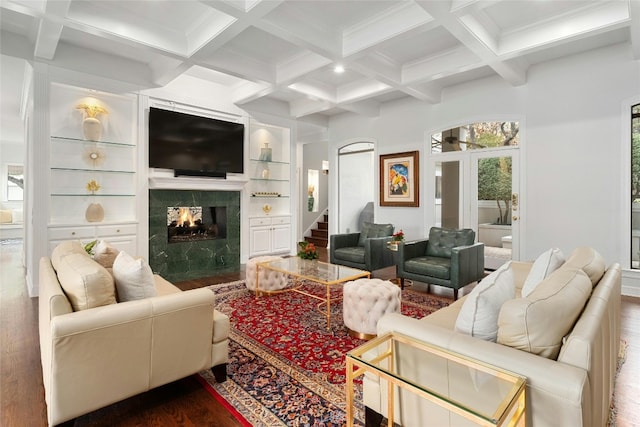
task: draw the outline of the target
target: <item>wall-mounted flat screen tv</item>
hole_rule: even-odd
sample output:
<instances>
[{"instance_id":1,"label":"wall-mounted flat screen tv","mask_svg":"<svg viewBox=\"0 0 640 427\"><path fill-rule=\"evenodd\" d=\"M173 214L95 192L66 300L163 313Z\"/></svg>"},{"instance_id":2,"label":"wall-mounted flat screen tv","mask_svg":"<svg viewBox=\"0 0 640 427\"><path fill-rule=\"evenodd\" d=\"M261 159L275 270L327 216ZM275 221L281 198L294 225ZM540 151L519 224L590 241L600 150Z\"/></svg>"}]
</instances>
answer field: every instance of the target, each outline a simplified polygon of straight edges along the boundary
<instances>
[{"instance_id":1,"label":"wall-mounted flat screen tv","mask_svg":"<svg viewBox=\"0 0 640 427\"><path fill-rule=\"evenodd\" d=\"M149 114L149 167L156 168L173 169L176 175L188 175L222 177L229 173L243 173L244 159L244 124L232 122L151 107Z\"/></svg>"}]
</instances>

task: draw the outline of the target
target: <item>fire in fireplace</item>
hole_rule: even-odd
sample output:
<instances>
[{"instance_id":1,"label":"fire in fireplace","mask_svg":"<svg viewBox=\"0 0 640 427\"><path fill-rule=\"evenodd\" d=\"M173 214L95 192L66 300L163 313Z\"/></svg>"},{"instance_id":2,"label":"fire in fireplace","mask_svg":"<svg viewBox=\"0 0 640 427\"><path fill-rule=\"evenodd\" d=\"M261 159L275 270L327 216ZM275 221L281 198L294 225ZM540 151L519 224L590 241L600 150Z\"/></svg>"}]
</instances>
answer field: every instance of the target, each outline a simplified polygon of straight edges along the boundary
<instances>
[{"instance_id":1,"label":"fire in fireplace","mask_svg":"<svg viewBox=\"0 0 640 427\"><path fill-rule=\"evenodd\" d=\"M168 242L173 243L226 238L226 207L221 207L214 206L210 207L167 207Z\"/></svg>"}]
</instances>

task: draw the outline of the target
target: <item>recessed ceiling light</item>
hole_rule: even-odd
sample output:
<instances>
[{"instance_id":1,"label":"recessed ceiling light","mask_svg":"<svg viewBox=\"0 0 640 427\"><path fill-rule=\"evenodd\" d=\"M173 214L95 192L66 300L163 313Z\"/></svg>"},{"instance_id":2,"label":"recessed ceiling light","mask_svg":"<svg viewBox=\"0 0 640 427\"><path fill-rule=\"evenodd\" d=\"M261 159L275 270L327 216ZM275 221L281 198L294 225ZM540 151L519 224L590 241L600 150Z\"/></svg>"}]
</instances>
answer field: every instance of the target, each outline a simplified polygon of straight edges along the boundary
<instances>
[{"instance_id":1,"label":"recessed ceiling light","mask_svg":"<svg viewBox=\"0 0 640 427\"><path fill-rule=\"evenodd\" d=\"M345 70L344 66L340 65L336 65L334 68L334 72L339 74L344 72Z\"/></svg>"}]
</instances>

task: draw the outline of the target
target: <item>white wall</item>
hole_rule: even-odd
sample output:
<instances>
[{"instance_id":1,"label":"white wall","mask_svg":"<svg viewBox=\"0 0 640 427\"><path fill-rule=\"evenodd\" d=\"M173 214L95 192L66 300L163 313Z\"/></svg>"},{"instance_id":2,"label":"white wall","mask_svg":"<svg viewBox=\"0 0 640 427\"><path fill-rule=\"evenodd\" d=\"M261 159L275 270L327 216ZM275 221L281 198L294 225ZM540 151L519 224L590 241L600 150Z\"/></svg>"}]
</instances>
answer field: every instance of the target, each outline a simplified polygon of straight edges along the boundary
<instances>
[{"instance_id":1,"label":"white wall","mask_svg":"<svg viewBox=\"0 0 640 427\"><path fill-rule=\"evenodd\" d=\"M330 120L329 149L332 154L346 140L359 137L378 139L376 155L413 150L421 150L421 183L425 182L425 158L430 132L474 121L516 118L521 122L521 202L522 234L521 259L532 259L551 246L559 247L567 254L579 245L591 245L602 253L608 263L621 261L629 247L629 237L624 235L621 220L625 204L621 170L628 167L621 149L626 129L621 128L621 103L635 96L640 100L640 63L630 60L629 45L618 45L530 67L525 85L513 88L501 80L492 78L456 86L443 91L441 103L433 105L414 100L403 100L385 105L379 118L373 119L350 115L335 116ZM381 207L376 199L376 222L392 222L398 228L403 228L409 239L424 237L430 224L426 224L424 189L420 190L420 208L399 208ZM332 196L330 210L335 200Z\"/></svg>"}]
</instances>

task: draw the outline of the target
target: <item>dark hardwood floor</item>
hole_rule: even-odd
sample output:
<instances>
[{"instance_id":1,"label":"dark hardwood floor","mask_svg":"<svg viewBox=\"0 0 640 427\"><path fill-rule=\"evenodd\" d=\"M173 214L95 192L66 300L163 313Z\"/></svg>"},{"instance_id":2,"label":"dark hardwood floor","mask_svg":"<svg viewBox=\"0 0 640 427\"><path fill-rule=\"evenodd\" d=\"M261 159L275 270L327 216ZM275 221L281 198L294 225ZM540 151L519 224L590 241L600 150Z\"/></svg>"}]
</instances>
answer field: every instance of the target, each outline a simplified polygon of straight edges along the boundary
<instances>
[{"instance_id":1,"label":"dark hardwood floor","mask_svg":"<svg viewBox=\"0 0 640 427\"><path fill-rule=\"evenodd\" d=\"M39 353L38 330L38 300L27 295L23 269L21 265L21 245L0 245L0 427L46 426L46 410ZM76 419L75 426L237 426L241 425L192 377L188 377L112 405ZM622 297L622 336L628 343L627 359L622 367L616 383L616 394L618 398L618 427L640 426L640 304L640 298ZM183 282L176 284L183 290L242 279L245 273L240 272L211 278ZM378 271L378 277L389 278L393 276L393 270ZM326 260L326 250L321 249L321 260Z\"/></svg>"}]
</instances>

